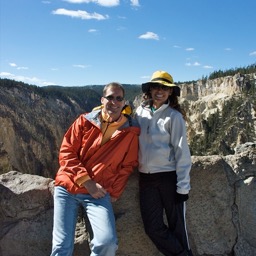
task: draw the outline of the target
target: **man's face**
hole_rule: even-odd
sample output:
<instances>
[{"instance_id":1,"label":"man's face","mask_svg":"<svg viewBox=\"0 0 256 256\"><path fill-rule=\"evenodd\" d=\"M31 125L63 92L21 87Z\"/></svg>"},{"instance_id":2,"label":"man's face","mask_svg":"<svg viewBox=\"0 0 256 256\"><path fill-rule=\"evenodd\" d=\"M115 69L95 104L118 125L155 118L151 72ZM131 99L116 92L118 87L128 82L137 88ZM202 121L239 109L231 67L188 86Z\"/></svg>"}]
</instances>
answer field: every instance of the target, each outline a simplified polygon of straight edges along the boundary
<instances>
[{"instance_id":1,"label":"man's face","mask_svg":"<svg viewBox=\"0 0 256 256\"><path fill-rule=\"evenodd\" d=\"M103 109L104 113L105 113L112 117L116 117L120 116L123 106L124 108L125 102L124 97L122 89L121 89L117 87L109 87L106 92L104 97L101 98L101 102L103 106Z\"/></svg>"}]
</instances>

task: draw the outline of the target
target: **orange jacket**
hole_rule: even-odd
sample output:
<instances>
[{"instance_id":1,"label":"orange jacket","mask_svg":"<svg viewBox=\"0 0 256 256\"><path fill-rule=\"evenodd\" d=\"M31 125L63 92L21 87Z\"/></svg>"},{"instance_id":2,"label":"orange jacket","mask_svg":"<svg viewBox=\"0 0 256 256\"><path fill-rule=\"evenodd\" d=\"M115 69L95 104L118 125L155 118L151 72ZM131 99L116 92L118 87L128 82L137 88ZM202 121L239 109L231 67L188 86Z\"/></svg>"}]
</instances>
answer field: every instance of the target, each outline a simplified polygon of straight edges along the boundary
<instances>
[{"instance_id":1,"label":"orange jacket","mask_svg":"<svg viewBox=\"0 0 256 256\"><path fill-rule=\"evenodd\" d=\"M102 145L101 146L102 135L99 117L100 109L89 113L80 115L70 127L64 136L62 144L60 149L59 160L60 167L55 178L55 186L64 186L71 194L88 193L84 186L79 186L76 182L78 179L86 175L89 175L91 179L100 184L109 192L112 197L118 198L123 191L130 175L135 167L138 165L138 138L140 131L138 126L133 119L127 122L117 130L114 133L109 141Z\"/></svg>"}]
</instances>

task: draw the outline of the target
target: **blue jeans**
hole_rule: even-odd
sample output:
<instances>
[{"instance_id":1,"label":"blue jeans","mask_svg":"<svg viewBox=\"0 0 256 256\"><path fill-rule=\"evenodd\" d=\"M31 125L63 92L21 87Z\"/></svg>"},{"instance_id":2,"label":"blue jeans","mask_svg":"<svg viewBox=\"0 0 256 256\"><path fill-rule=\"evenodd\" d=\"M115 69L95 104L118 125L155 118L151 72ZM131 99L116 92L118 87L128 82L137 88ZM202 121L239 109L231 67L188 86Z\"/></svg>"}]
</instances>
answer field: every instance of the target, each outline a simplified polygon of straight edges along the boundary
<instances>
[{"instance_id":1,"label":"blue jeans","mask_svg":"<svg viewBox=\"0 0 256 256\"><path fill-rule=\"evenodd\" d=\"M52 251L51 256L71 256L73 252L75 231L79 206L81 205L84 208L92 229L93 235L91 238L90 246L91 250L91 256L114 256L117 249L117 238L115 224L115 219L109 193L101 199L94 199L90 194L71 194L64 188L60 186L56 186L54 193L54 211L53 228Z\"/></svg>"}]
</instances>

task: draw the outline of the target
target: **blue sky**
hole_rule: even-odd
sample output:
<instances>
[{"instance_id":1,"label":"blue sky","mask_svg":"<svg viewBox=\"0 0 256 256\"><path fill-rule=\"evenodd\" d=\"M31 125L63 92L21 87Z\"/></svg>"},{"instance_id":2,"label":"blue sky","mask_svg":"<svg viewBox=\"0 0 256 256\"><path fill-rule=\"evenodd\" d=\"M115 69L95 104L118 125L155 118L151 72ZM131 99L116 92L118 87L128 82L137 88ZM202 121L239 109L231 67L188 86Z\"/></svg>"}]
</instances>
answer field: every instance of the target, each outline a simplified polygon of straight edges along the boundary
<instances>
[{"instance_id":1,"label":"blue sky","mask_svg":"<svg viewBox=\"0 0 256 256\"><path fill-rule=\"evenodd\" d=\"M72 86L101 85L114 81L126 84L140 84L149 80L153 72L157 70L166 70L171 74L176 82L182 82L201 79L214 71L246 66L256 63L256 0L119 0L0 0L0 77L12 79L39 86L52 85Z\"/></svg>"}]
</instances>

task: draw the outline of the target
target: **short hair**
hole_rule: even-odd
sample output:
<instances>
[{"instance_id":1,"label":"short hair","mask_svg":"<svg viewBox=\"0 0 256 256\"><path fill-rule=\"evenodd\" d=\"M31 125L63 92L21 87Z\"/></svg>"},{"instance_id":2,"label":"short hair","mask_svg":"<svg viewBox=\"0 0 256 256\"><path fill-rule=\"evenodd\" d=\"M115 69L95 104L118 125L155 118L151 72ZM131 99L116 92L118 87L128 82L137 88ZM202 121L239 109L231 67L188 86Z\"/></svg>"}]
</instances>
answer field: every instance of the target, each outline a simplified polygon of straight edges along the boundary
<instances>
[{"instance_id":1,"label":"short hair","mask_svg":"<svg viewBox=\"0 0 256 256\"><path fill-rule=\"evenodd\" d=\"M125 92L124 88L120 83L116 82L112 82L106 85L105 86L103 89L103 96L107 95L106 94L107 89L110 87L120 88L122 90L123 94L123 96L125 96Z\"/></svg>"}]
</instances>

